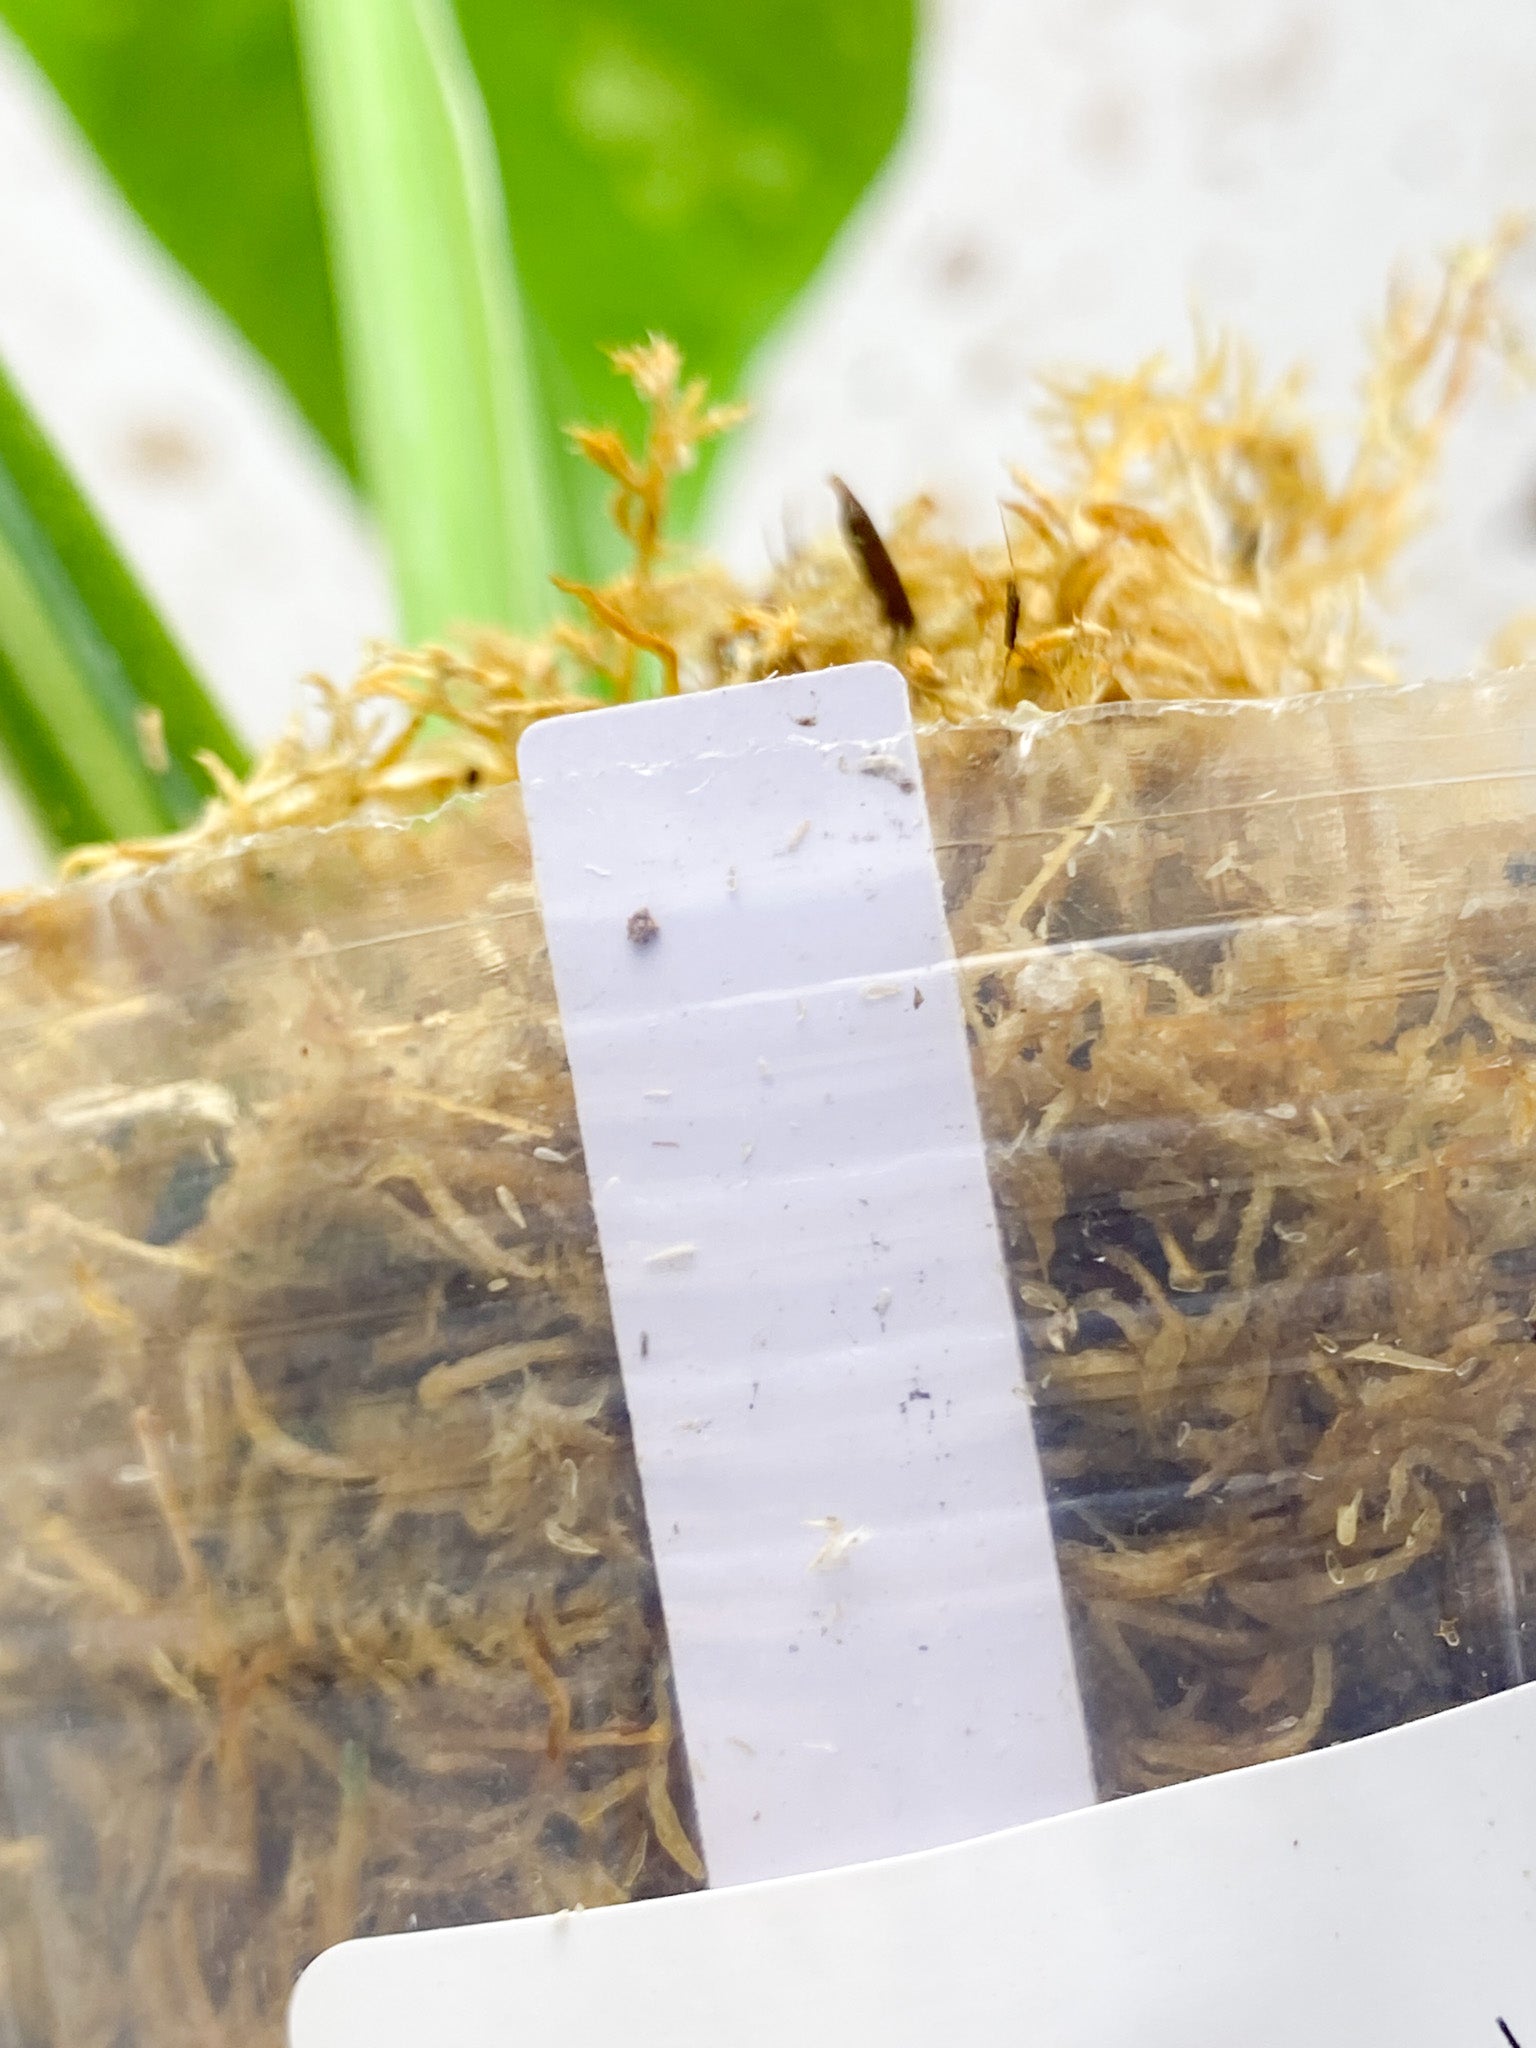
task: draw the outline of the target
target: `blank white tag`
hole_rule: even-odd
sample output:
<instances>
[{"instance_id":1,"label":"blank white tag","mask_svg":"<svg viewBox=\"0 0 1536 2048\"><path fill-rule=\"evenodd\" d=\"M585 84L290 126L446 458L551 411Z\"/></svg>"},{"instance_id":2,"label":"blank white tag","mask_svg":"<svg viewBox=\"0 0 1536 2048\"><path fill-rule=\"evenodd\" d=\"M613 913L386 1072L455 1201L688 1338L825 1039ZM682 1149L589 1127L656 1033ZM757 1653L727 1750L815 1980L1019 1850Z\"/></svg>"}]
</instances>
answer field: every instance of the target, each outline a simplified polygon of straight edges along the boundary
<instances>
[{"instance_id":1,"label":"blank white tag","mask_svg":"<svg viewBox=\"0 0 1536 2048\"><path fill-rule=\"evenodd\" d=\"M963 1020L902 677L868 664L554 720L529 730L520 757L530 831L710 1878L717 1886L921 1849L1090 1803L1094 1793L1012 1313L985 1168Z\"/></svg>"}]
</instances>

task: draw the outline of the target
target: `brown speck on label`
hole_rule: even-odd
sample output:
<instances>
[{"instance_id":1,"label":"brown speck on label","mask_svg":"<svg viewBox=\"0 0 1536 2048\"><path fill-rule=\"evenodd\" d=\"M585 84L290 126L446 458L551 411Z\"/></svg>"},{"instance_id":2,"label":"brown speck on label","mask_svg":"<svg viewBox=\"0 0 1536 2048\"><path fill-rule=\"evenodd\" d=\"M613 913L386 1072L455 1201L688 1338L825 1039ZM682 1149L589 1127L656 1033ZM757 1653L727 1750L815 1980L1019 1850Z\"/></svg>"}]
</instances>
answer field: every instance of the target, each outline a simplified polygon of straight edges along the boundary
<instances>
[{"instance_id":1,"label":"brown speck on label","mask_svg":"<svg viewBox=\"0 0 1536 2048\"><path fill-rule=\"evenodd\" d=\"M638 947L643 947L652 943L660 935L660 925L648 907L642 907L632 912L627 921L626 931L629 942Z\"/></svg>"},{"instance_id":2,"label":"brown speck on label","mask_svg":"<svg viewBox=\"0 0 1536 2048\"><path fill-rule=\"evenodd\" d=\"M920 987L914 986L912 1006L914 1010L921 1008L925 1000L923 993Z\"/></svg>"},{"instance_id":3,"label":"brown speck on label","mask_svg":"<svg viewBox=\"0 0 1536 2048\"><path fill-rule=\"evenodd\" d=\"M796 726L804 728L814 728L818 723L818 715L813 713L795 717L793 721Z\"/></svg>"}]
</instances>

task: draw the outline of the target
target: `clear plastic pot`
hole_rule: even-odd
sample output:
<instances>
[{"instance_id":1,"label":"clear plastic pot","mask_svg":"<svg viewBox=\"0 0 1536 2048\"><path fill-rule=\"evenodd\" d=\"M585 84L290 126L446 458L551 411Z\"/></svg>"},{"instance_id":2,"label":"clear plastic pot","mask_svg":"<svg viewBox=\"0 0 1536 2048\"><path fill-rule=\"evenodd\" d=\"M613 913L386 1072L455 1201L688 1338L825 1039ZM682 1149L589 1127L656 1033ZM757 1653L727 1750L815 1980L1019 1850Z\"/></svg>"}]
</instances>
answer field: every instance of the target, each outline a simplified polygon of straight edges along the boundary
<instances>
[{"instance_id":1,"label":"clear plastic pot","mask_svg":"<svg viewBox=\"0 0 1536 2048\"><path fill-rule=\"evenodd\" d=\"M79 2044L276 2043L297 1970L336 1938L638 1898L703 1882L641 1498L517 790L460 801L429 821L289 835L12 905L0 933L0 1250L6 1422L0 1478L0 1891L6 2040ZM973 1040L975 1075L1101 1791L1107 1796L1353 1737L1521 1680L1536 1529L1536 1176L1536 681L1517 673L1484 682L1241 705L1139 707L922 735L923 773Z\"/></svg>"}]
</instances>

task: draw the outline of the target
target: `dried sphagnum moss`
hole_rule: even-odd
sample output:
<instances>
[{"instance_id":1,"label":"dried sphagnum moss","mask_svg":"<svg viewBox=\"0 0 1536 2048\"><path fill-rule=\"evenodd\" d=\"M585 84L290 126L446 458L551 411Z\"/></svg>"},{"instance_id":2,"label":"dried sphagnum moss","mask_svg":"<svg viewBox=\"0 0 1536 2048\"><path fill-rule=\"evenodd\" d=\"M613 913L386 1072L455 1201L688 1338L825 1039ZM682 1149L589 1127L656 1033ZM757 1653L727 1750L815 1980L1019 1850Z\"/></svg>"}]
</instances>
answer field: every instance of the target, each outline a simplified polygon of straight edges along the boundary
<instances>
[{"instance_id":1,"label":"dried sphagnum moss","mask_svg":"<svg viewBox=\"0 0 1536 2048\"><path fill-rule=\"evenodd\" d=\"M1089 376L1050 385L1045 406L1063 477L1052 491L1020 472L1003 507L1006 544L971 548L944 534L928 501L910 503L886 537L917 616L913 633L894 633L850 550L834 537L795 552L762 590L750 593L716 562L673 557L662 543L668 485L739 413L710 405L665 340L615 354L648 408L651 428L638 454L610 430L581 430L578 447L614 481L614 520L634 550L632 568L600 589L563 582L586 616L531 642L480 632L467 645L382 654L345 690L317 681L319 700L241 785L221 774L222 796L188 834L74 855L73 870L119 873L256 832L369 815L418 814L461 790L515 780L517 743L531 721L659 690L695 689L879 656L904 670L918 719L951 722L1123 701L1285 695L1394 676L1394 664L1360 609L1425 515L1426 486L1480 353L1517 354L1493 291L1499 268L1522 231L1513 223L1489 243L1457 252L1433 295L1395 289L1374 342L1357 439L1341 481L1333 481L1298 372L1266 387L1250 355L1230 340L1208 345L1185 381L1155 358L1128 377ZM1004 649L1010 585L1020 598L1016 639Z\"/></svg>"},{"instance_id":2,"label":"dried sphagnum moss","mask_svg":"<svg viewBox=\"0 0 1536 2048\"><path fill-rule=\"evenodd\" d=\"M1536 1610L1536 1207L1528 1156L1536 1119L1536 921L1531 750L1536 673L1292 706L1145 710L1048 729L1022 759L994 729L934 734L924 772L949 841L951 923L966 966L991 1175L1029 1340L1029 1371L1101 1785L1126 1791L1305 1750L1491 1692L1529 1675Z\"/></svg>"},{"instance_id":3,"label":"dried sphagnum moss","mask_svg":"<svg viewBox=\"0 0 1536 2048\"><path fill-rule=\"evenodd\" d=\"M1021 770L1014 728L1036 712L1187 697L1276 698L1390 674L1358 603L1403 540L1474 352L1496 336L1492 250L1456 258L1435 301L1395 300L1377 350L1356 457L1332 485L1292 382L1266 391L1236 350L1211 349L1185 385L1159 369L1060 386L1050 400L1068 481L1052 495L1021 477L998 548L961 547L918 504L886 536L917 621L897 634L845 545L806 548L753 596L713 564L673 563L660 544L667 482L724 423L659 342L622 359L653 413L645 449L589 433L635 560L545 639L384 656L291 734L188 835L76 858L97 879L5 913L0 1248L10 1395L0 1477L0 1751L8 1842L0 1855L6 1996L17 2040L105 2047L275 2043L295 1970L340 1935L616 1900L697 1881L660 1628L571 1097L513 792L407 822L458 791L508 782L529 720L615 699L881 655L902 666L930 735L924 763L969 996L999 1206L1030 1335L1040 1425L1104 1785L1119 1790L1293 1750L1440 1703L1448 1638L1497 1600L1449 1588L1524 1570L1529 1442L1523 1259L1536 1238L1517 1158L1536 1121L1519 899L1453 804L1442 881L1411 869L1344 803L1301 862L1251 786L1189 818L1168 792L1221 778L1222 722L1084 724ZM1315 802L1317 765L1277 726L1275 787ZM1502 1680L1481 1651L1462 1691Z\"/></svg>"},{"instance_id":4,"label":"dried sphagnum moss","mask_svg":"<svg viewBox=\"0 0 1536 2048\"><path fill-rule=\"evenodd\" d=\"M117 885L70 889L7 917L0 1237L8 1420L0 1450L0 1795L20 1868L0 1885L13 2039L100 2046L278 2042L292 1978L316 1949L346 1934L544 1911L686 1887L698 1879L650 1566L574 1116L515 803L495 797L412 828L283 835Z\"/></svg>"}]
</instances>

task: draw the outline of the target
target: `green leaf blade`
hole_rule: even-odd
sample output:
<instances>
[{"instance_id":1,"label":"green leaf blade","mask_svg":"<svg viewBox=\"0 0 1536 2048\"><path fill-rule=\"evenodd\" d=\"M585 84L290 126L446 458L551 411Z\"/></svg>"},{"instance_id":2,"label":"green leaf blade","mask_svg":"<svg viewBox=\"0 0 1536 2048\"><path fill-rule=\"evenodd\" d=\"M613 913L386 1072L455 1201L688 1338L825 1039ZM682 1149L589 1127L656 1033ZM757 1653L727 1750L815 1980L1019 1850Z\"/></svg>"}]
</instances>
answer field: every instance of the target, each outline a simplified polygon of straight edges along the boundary
<instances>
[{"instance_id":1,"label":"green leaf blade","mask_svg":"<svg viewBox=\"0 0 1536 2048\"><path fill-rule=\"evenodd\" d=\"M486 623L534 631L549 616L552 555L541 458L540 411L529 368L496 163L478 91L447 0L294 0L327 209L358 446L391 549L404 630L414 639L440 637L460 625Z\"/></svg>"},{"instance_id":2,"label":"green leaf blade","mask_svg":"<svg viewBox=\"0 0 1536 2048\"><path fill-rule=\"evenodd\" d=\"M601 348L656 330L671 336L719 398L738 395L754 354L819 266L896 143L906 120L917 29L913 0L765 0L743 7L691 0L462 0L458 6L495 133L524 290L546 342L546 381L562 418L639 426L639 409L611 374ZM605 517L606 484L578 466L567 485L579 495L583 535L598 571L616 567L623 550ZM702 506L715 447L675 495L674 512L685 529Z\"/></svg>"},{"instance_id":3,"label":"green leaf blade","mask_svg":"<svg viewBox=\"0 0 1536 2048\"><path fill-rule=\"evenodd\" d=\"M155 833L191 822L212 786L196 755L209 750L238 772L246 765L244 751L178 650L13 385L0 373L0 739L37 820L58 845Z\"/></svg>"},{"instance_id":4,"label":"green leaf blade","mask_svg":"<svg viewBox=\"0 0 1536 2048\"><path fill-rule=\"evenodd\" d=\"M56 735L34 709L9 658L0 650L0 755L9 771L9 780L22 799L44 844L55 850L116 839L113 818L84 771L60 746Z\"/></svg>"}]
</instances>

